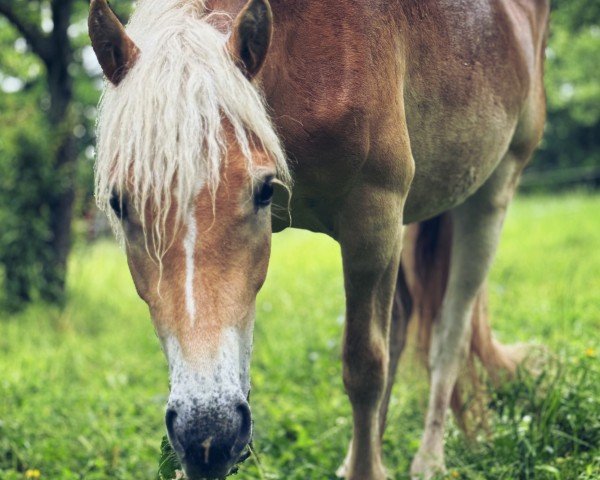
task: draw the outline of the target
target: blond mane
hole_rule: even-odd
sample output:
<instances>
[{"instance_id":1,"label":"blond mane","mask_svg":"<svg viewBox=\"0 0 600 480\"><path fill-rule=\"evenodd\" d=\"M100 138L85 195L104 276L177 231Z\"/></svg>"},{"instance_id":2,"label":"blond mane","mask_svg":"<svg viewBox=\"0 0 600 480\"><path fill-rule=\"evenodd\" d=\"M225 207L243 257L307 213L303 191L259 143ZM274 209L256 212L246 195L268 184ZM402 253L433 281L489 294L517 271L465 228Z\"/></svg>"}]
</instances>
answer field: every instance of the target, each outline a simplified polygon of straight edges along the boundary
<instances>
[{"instance_id":1,"label":"blond mane","mask_svg":"<svg viewBox=\"0 0 600 480\"><path fill-rule=\"evenodd\" d=\"M95 187L96 200L100 209L107 212L117 234L122 236L121 225L108 204L113 191L123 192L127 186L128 200L144 222L146 208L152 208L153 225L143 225L156 258L161 259L174 232L166 232L167 214L176 207L176 226L186 217L191 201L200 188L206 186L214 193L219 183L221 163L227 151L224 127L224 118L231 124L237 142L245 157L249 171L253 173L252 138L256 139L267 154L275 160L280 181L289 182L289 175L282 147L267 113L265 103L259 91L246 79L235 65L226 47L228 35L220 32L207 21L216 13L207 14L203 1L163 0L140 0L126 30L142 52L136 63L117 88L107 83L101 100L97 129L97 149Z\"/></svg>"}]
</instances>

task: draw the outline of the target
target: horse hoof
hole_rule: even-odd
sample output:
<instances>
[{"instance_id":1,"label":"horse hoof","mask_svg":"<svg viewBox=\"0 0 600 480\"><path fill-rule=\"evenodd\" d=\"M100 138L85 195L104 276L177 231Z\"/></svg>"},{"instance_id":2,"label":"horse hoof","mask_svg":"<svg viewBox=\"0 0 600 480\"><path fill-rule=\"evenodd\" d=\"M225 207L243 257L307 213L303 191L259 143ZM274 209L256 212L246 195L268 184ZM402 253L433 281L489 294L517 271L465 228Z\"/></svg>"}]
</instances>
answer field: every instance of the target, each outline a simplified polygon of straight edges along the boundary
<instances>
[{"instance_id":1,"label":"horse hoof","mask_svg":"<svg viewBox=\"0 0 600 480\"><path fill-rule=\"evenodd\" d=\"M338 478L350 480L387 480L391 478L391 476L387 474L385 468L381 467L374 472L367 474L364 473L359 475L350 475L349 470L349 462L347 458L337 470L336 473L336 477Z\"/></svg>"},{"instance_id":2,"label":"horse hoof","mask_svg":"<svg viewBox=\"0 0 600 480\"><path fill-rule=\"evenodd\" d=\"M344 479L348 477L349 469L350 459L352 448L352 443L351 441L345 458L341 465L336 471L336 477L338 478L342 478Z\"/></svg>"},{"instance_id":3,"label":"horse hoof","mask_svg":"<svg viewBox=\"0 0 600 480\"><path fill-rule=\"evenodd\" d=\"M425 457L418 454L414 459L411 466L411 480L430 480L439 475L444 475L446 472L445 464L443 458L435 457L430 455Z\"/></svg>"},{"instance_id":4,"label":"horse hoof","mask_svg":"<svg viewBox=\"0 0 600 480\"><path fill-rule=\"evenodd\" d=\"M343 479L347 478L348 470L347 463L345 460L344 462L336 471L336 477L342 479Z\"/></svg>"},{"instance_id":5,"label":"horse hoof","mask_svg":"<svg viewBox=\"0 0 600 480\"><path fill-rule=\"evenodd\" d=\"M384 468L378 470L370 473L352 474L352 475L348 472L348 468L346 464L343 464L336 472L336 477L348 480L388 480L392 478L386 471Z\"/></svg>"}]
</instances>

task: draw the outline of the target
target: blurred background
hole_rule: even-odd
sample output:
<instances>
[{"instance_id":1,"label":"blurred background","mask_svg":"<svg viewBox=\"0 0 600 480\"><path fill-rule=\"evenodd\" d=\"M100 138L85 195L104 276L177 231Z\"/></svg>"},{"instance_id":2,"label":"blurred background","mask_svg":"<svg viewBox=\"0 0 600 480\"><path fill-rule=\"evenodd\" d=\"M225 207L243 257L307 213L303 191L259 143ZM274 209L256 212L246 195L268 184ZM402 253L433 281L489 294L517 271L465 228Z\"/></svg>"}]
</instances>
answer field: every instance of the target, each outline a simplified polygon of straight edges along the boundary
<instances>
[{"instance_id":1,"label":"blurred background","mask_svg":"<svg viewBox=\"0 0 600 480\"><path fill-rule=\"evenodd\" d=\"M94 124L103 79L87 37L87 0L0 0L0 479L45 478L153 478L162 434L162 411L168 385L165 366L143 303L136 297L125 262L93 200ZM554 0L546 62L548 117L544 139L522 181L519 195L511 211L490 286L491 302L499 335L506 341L536 340L549 346L570 368L542 397L556 399L553 405L540 404L539 385L508 394L497 405L506 407L507 397L521 406L518 414L498 417L492 450L474 452L450 433L449 462L457 478L600 478L597 346L600 326L600 67L600 0ZM257 350L253 368L259 447L267 459L243 470L241 478L329 478L343 455L349 431L348 410L340 380L339 348L343 310L343 292L337 247L330 240L304 233L286 232L275 239L272 267L258 305ZM398 442L386 444L386 454L397 470L394 478L403 478L418 442L423 406L417 394L423 387L400 390L393 400L405 412L396 414ZM132 1L114 0L112 6L125 23L131 11ZM308 331L302 326L313 318L326 319ZM583 379L576 376L583 364L591 373ZM312 251L310 258L298 258L296 251ZM536 423L540 411L548 414Z\"/></svg>"}]
</instances>

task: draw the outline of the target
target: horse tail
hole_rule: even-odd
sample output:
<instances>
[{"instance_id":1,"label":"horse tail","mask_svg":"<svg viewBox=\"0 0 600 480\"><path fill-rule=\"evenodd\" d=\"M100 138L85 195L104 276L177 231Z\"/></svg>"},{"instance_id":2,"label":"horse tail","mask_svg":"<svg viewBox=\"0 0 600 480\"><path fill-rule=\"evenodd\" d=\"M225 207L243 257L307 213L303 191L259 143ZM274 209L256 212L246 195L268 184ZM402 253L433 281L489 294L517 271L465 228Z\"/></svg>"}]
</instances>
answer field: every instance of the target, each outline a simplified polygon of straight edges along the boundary
<instances>
[{"instance_id":1,"label":"horse tail","mask_svg":"<svg viewBox=\"0 0 600 480\"><path fill-rule=\"evenodd\" d=\"M417 335L418 349L424 360L428 358L432 329L437 319L445 292L449 274L452 236L452 221L449 213L444 213L434 218L408 227L402 261L413 304L413 311L418 319ZM496 384L516 371L517 366L524 356L522 348L502 345L492 336L487 305L487 291L484 284L476 298L472 316L472 331L469 352L464 372L460 375L451 397L451 406L458 424L468 435L486 423L484 385L483 372L487 373L489 379Z\"/></svg>"}]
</instances>

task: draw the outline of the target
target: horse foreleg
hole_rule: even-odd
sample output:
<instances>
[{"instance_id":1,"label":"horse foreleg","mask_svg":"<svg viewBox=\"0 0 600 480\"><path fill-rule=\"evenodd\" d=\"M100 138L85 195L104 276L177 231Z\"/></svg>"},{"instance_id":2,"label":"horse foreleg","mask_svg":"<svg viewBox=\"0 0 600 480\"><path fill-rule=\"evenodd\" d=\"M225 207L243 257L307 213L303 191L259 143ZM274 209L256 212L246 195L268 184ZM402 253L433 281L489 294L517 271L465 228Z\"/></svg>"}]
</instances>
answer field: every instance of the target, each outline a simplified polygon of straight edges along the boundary
<instances>
[{"instance_id":1,"label":"horse foreleg","mask_svg":"<svg viewBox=\"0 0 600 480\"><path fill-rule=\"evenodd\" d=\"M379 415L380 435L382 438L385 430L391 393L394 383L399 360L406 344L406 338L408 323L410 318L412 307L412 303L402 268L400 268L396 290L394 297L390 328L388 354L389 354L388 367L386 386L381 403ZM350 460L352 449L352 444L350 444L347 454L343 463L337 471L336 475L341 478L345 478L348 474Z\"/></svg>"},{"instance_id":2,"label":"horse foreleg","mask_svg":"<svg viewBox=\"0 0 600 480\"><path fill-rule=\"evenodd\" d=\"M390 194L388 198L382 198L381 191L371 197L368 191L357 192L358 202L348 202L361 211L347 211L341 216L339 239L342 250L346 295L346 321L343 350L343 380L353 409L353 436L346 471L342 472L349 480L383 480L386 476L381 457L380 426L380 410L387 383L388 371L388 348L389 326L400 258L401 244L401 217L404 198ZM382 203L387 207L381 212Z\"/></svg>"},{"instance_id":3,"label":"horse foreleg","mask_svg":"<svg viewBox=\"0 0 600 480\"><path fill-rule=\"evenodd\" d=\"M430 377L430 392L424 432L420 448L412 464L411 473L414 479L427 480L445 469L443 440L446 417L452 393L460 370L468 355L471 333L471 317L476 297L486 278L496 250L506 209L511 198L518 172L516 163L506 158L478 192L464 203L451 211L453 226L449 277L447 287L438 317L433 327L429 357Z\"/></svg>"},{"instance_id":4,"label":"horse foreleg","mask_svg":"<svg viewBox=\"0 0 600 480\"><path fill-rule=\"evenodd\" d=\"M352 405L353 413L353 436L346 478L353 480L382 480L386 477L381 458L380 427L380 409L387 382L388 372L388 335L392 293L396 275L396 260L392 259L386 271L382 275L378 286L359 300L349 299L346 327L344 336L343 369L344 384ZM371 290L358 276L353 276L351 282L365 285L365 290Z\"/></svg>"}]
</instances>

